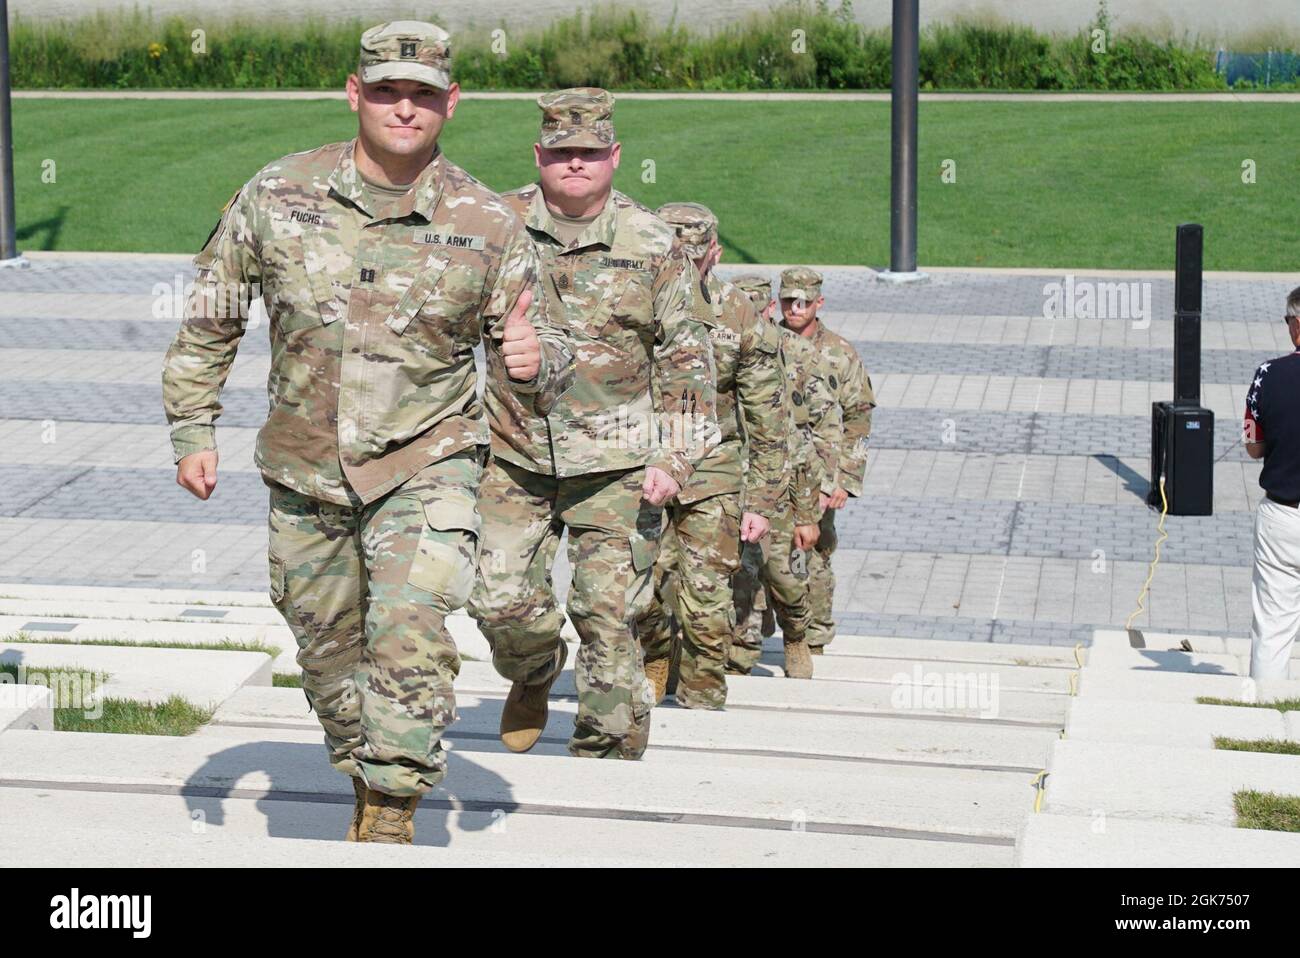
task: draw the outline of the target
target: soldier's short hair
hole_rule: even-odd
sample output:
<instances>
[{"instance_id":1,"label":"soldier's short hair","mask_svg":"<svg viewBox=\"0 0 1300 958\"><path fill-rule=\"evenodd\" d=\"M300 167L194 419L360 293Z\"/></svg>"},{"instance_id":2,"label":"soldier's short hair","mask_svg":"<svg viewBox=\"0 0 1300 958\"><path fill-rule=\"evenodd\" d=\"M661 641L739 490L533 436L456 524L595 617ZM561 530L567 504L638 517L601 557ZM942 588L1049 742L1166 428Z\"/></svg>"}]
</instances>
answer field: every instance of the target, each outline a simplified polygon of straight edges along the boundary
<instances>
[{"instance_id":1,"label":"soldier's short hair","mask_svg":"<svg viewBox=\"0 0 1300 958\"><path fill-rule=\"evenodd\" d=\"M1300 317L1300 286L1290 292L1287 299L1287 310L1286 315L1289 317Z\"/></svg>"}]
</instances>

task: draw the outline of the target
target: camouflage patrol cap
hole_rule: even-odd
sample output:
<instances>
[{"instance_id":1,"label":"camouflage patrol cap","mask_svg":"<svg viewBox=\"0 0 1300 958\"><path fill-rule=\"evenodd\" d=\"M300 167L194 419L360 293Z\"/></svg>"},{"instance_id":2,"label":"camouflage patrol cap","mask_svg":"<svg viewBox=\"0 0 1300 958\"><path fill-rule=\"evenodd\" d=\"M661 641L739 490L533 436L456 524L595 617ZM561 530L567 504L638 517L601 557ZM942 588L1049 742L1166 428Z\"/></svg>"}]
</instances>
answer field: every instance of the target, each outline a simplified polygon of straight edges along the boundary
<instances>
[{"instance_id":1,"label":"camouflage patrol cap","mask_svg":"<svg viewBox=\"0 0 1300 958\"><path fill-rule=\"evenodd\" d=\"M450 35L438 26L420 21L400 20L383 23L364 32L361 38L359 71L360 79L366 83L403 79L419 81L443 90L449 89L452 83Z\"/></svg>"},{"instance_id":2,"label":"camouflage patrol cap","mask_svg":"<svg viewBox=\"0 0 1300 958\"><path fill-rule=\"evenodd\" d=\"M612 117L615 98L608 91L598 88L572 88L543 94L536 102L543 113L539 143L543 148L578 147L599 149L610 146L616 141Z\"/></svg>"},{"instance_id":3,"label":"camouflage patrol cap","mask_svg":"<svg viewBox=\"0 0 1300 958\"><path fill-rule=\"evenodd\" d=\"M718 223L717 217L706 207L700 204L685 202L663 204L655 214L674 227L678 236L681 240L686 255L692 259L698 259L706 254L715 235Z\"/></svg>"},{"instance_id":4,"label":"camouflage patrol cap","mask_svg":"<svg viewBox=\"0 0 1300 958\"><path fill-rule=\"evenodd\" d=\"M822 275L815 270L807 267L795 267L783 271L780 278L779 297L783 299L801 299L807 302L814 302L821 294L821 288L823 281Z\"/></svg>"},{"instance_id":5,"label":"camouflage patrol cap","mask_svg":"<svg viewBox=\"0 0 1300 958\"><path fill-rule=\"evenodd\" d=\"M756 306L764 307L771 301L772 283L769 277L758 274L745 274L731 279L731 283L747 295Z\"/></svg>"}]
</instances>

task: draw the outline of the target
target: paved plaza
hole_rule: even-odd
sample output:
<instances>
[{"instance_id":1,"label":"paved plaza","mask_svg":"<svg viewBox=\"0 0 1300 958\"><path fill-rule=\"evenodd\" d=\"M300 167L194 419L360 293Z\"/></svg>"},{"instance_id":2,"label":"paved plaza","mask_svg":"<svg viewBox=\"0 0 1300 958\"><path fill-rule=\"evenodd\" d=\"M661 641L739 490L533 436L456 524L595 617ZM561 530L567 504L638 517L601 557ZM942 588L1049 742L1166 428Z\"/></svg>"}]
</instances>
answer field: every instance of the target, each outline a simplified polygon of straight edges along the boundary
<instances>
[{"instance_id":1,"label":"paved plaza","mask_svg":"<svg viewBox=\"0 0 1300 958\"><path fill-rule=\"evenodd\" d=\"M1155 539L1156 516L1147 506L1150 402L1172 397L1172 280L1165 276L1074 276L1074 283L1140 283L1150 309L1143 318L1045 319L1046 286L1065 282L1065 273L938 271L923 285L880 284L867 269L827 268L825 322L854 343L872 376L878 399L864 496L849 503L839 516L836 613L844 633L1062 645L1090 642L1093 629L1120 626L1135 607ZM221 479L212 500L200 503L175 485L160 395L161 358L178 322L180 291L193 274L186 257L35 255L29 269L0 274L0 582L262 591L267 587L265 488L251 462L255 432L264 417L269 344L264 320L248 330L223 396L225 412L218 425ZM1141 628L1240 637L1249 629L1249 569L1259 464L1248 459L1238 438L1246 386L1258 362L1291 349L1278 316L1291 282L1282 277L1206 278L1203 332L1203 403L1216 412L1215 515L1206 518L1172 517Z\"/></svg>"}]
</instances>

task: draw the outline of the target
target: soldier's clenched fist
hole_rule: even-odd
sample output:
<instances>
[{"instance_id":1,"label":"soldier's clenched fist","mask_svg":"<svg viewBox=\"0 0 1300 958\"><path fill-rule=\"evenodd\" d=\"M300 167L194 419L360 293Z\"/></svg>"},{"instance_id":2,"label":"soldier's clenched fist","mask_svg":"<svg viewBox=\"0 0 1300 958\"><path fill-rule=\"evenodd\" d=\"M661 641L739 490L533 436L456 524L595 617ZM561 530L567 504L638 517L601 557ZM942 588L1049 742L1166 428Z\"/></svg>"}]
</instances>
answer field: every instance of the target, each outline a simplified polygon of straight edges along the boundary
<instances>
[{"instance_id":1,"label":"soldier's clenched fist","mask_svg":"<svg viewBox=\"0 0 1300 958\"><path fill-rule=\"evenodd\" d=\"M216 450L204 450L185 456L179 461L177 469L177 483L202 500L208 500L217 482L217 473L218 455Z\"/></svg>"},{"instance_id":2,"label":"soldier's clenched fist","mask_svg":"<svg viewBox=\"0 0 1300 958\"><path fill-rule=\"evenodd\" d=\"M642 489L642 497L655 506L661 506L680 492L680 486L672 476L656 467L651 466L646 468Z\"/></svg>"},{"instance_id":3,"label":"soldier's clenched fist","mask_svg":"<svg viewBox=\"0 0 1300 958\"><path fill-rule=\"evenodd\" d=\"M541 346L532 324L525 318L533 298L531 291L526 290L520 296L514 309L507 318L503 331L502 352L510 379L527 383L536 377L540 369Z\"/></svg>"}]
</instances>

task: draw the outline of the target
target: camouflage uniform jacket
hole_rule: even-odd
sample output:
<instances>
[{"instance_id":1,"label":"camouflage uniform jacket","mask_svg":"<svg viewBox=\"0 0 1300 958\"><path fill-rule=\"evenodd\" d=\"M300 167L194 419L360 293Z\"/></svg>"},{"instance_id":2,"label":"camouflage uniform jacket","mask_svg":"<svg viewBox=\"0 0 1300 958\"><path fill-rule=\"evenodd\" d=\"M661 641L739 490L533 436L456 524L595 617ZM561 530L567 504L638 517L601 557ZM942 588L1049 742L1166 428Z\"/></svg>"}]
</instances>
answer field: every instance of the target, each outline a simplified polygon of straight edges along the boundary
<instances>
[{"instance_id":1,"label":"camouflage uniform jacket","mask_svg":"<svg viewBox=\"0 0 1300 958\"><path fill-rule=\"evenodd\" d=\"M482 339L498 370L501 327L523 290L535 291L528 315L543 344L541 369L533 382L505 384L504 374L488 377L487 393L551 393L572 358L563 333L545 323L535 250L517 217L497 196L438 152L389 218L377 219L369 211L381 206L358 173L351 140L288 156L265 167L232 200L195 263L198 276L185 318L166 356L162 390L176 459L215 446L214 423L222 411L218 398L244 331L247 306L259 287L270 321L269 417L257 436L255 460L265 478L317 499L351 506L374 501L426 466L471 446L489 444L489 428L477 390L473 347Z\"/></svg>"},{"instance_id":2,"label":"camouflage uniform jacket","mask_svg":"<svg viewBox=\"0 0 1300 958\"><path fill-rule=\"evenodd\" d=\"M789 393L782 359L780 331L757 313L748 295L711 272L701 283L695 300L696 316L710 338L716 371L716 412L721 440L704 459L678 497L679 502L690 504L718 494L745 491L745 510L771 518L788 491Z\"/></svg>"},{"instance_id":3,"label":"camouflage uniform jacket","mask_svg":"<svg viewBox=\"0 0 1300 958\"><path fill-rule=\"evenodd\" d=\"M791 393L790 455L792 470L790 491L796 525L816 524L820 521L819 493L831 494L835 489L839 451L842 445L841 410L829 385L829 373L824 357L811 340L781 326L783 333L782 342Z\"/></svg>"},{"instance_id":4,"label":"camouflage uniform jacket","mask_svg":"<svg viewBox=\"0 0 1300 958\"><path fill-rule=\"evenodd\" d=\"M709 343L693 320L689 261L677 247L675 231L643 206L614 190L603 209L571 246L563 246L538 184L531 184L502 197L522 218L539 251L550 319L565 329L574 354L572 381L554 404L544 410L524 396L506 396L508 430L493 431L493 455L536 473L564 477L657 465L684 487L697 464L717 440L713 362Z\"/></svg>"},{"instance_id":5,"label":"camouflage uniform jacket","mask_svg":"<svg viewBox=\"0 0 1300 958\"><path fill-rule=\"evenodd\" d=\"M873 411L876 405L871 381L855 349L848 341L831 331L820 320L811 341L821 354L827 370L827 382L840 409L843 426L843 435L837 458L838 477L833 480L835 485L856 497L862 493Z\"/></svg>"}]
</instances>

